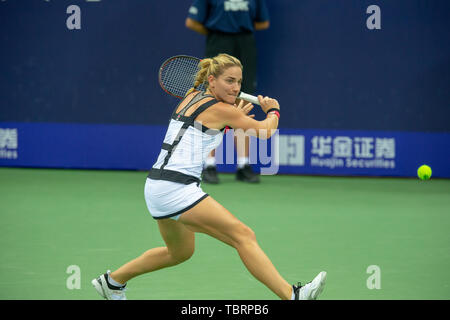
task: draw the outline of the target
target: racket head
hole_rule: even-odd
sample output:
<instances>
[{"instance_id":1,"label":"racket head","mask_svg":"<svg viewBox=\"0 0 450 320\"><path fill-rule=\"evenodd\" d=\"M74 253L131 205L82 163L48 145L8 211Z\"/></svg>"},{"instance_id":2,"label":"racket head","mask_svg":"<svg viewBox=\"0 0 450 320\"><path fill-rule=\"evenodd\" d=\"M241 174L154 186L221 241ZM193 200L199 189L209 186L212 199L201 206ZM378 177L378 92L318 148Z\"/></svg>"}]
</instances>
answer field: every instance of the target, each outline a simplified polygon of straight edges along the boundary
<instances>
[{"instance_id":1,"label":"racket head","mask_svg":"<svg viewBox=\"0 0 450 320\"><path fill-rule=\"evenodd\" d=\"M173 96L180 99L184 98L187 91L193 87L195 81L195 77L199 69L199 65L200 59L195 57L184 55L179 55L168 58L161 64L158 74L158 80L161 87L164 91ZM204 92L206 89L205 85L202 84L195 89Z\"/></svg>"}]
</instances>

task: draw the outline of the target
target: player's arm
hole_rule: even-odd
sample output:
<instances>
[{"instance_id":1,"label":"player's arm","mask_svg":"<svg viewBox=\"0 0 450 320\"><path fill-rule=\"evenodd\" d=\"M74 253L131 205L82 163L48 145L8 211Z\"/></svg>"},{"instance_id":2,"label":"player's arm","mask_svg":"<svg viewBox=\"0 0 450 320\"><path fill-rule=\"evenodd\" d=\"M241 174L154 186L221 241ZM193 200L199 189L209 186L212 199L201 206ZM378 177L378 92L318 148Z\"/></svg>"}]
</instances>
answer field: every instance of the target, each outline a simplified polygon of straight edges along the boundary
<instances>
[{"instance_id":1,"label":"player's arm","mask_svg":"<svg viewBox=\"0 0 450 320\"><path fill-rule=\"evenodd\" d=\"M221 109L216 111L220 112L220 113L223 126L229 126L235 129L242 129L249 135L255 136L262 139L268 139L275 131L278 127L278 116L275 114L269 113L266 119L261 121L255 120L246 114L251 110L252 104L242 105L242 102L239 107L234 108L222 103L217 106ZM259 95L258 99L263 110L265 112L271 109L275 109L279 110L279 105L277 100L267 97L263 97Z\"/></svg>"},{"instance_id":2,"label":"player's arm","mask_svg":"<svg viewBox=\"0 0 450 320\"><path fill-rule=\"evenodd\" d=\"M208 30L204 25L199 22L188 17L185 22L185 26L190 29L194 31L203 35L207 35L208 34Z\"/></svg>"}]
</instances>

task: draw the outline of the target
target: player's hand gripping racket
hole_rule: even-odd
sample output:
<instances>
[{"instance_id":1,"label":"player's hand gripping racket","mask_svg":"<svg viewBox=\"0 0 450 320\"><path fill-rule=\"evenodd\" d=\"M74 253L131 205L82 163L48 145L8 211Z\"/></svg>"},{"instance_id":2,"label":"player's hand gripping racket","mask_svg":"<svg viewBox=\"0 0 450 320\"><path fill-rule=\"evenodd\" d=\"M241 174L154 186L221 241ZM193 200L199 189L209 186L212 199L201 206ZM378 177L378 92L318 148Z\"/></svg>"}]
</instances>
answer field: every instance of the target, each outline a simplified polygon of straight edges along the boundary
<instances>
[{"instance_id":1,"label":"player's hand gripping racket","mask_svg":"<svg viewBox=\"0 0 450 320\"><path fill-rule=\"evenodd\" d=\"M163 62L159 70L159 83L164 91L171 95L181 99L184 98L187 91L192 88L195 81L195 77L198 70L198 65L201 60L195 57L183 55L179 55L170 58ZM259 105L257 97L241 92L237 98ZM195 89L201 91L207 91L203 83Z\"/></svg>"}]
</instances>

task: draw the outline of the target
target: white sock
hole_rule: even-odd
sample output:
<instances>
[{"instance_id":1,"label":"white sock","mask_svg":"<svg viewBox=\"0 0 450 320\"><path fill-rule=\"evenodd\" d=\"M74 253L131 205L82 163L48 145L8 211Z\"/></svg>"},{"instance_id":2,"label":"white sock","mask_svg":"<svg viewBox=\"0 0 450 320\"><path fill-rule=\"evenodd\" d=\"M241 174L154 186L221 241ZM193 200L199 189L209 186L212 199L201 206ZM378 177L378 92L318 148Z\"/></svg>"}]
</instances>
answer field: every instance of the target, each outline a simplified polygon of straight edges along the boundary
<instances>
[{"instance_id":1,"label":"white sock","mask_svg":"<svg viewBox=\"0 0 450 320\"><path fill-rule=\"evenodd\" d=\"M116 287L122 287L126 285L124 284L122 284L114 280L110 275L109 273L108 276L108 282L112 285Z\"/></svg>"},{"instance_id":2,"label":"white sock","mask_svg":"<svg viewBox=\"0 0 450 320\"><path fill-rule=\"evenodd\" d=\"M247 157L238 157L237 162L238 169L240 169L244 167L245 165L249 164L249 158Z\"/></svg>"},{"instance_id":3,"label":"white sock","mask_svg":"<svg viewBox=\"0 0 450 320\"><path fill-rule=\"evenodd\" d=\"M215 167L216 165L216 161L215 157L212 157L208 156L205 162L204 167L207 167L211 166Z\"/></svg>"},{"instance_id":4,"label":"white sock","mask_svg":"<svg viewBox=\"0 0 450 320\"><path fill-rule=\"evenodd\" d=\"M295 293L293 292L295 292L293 287L292 286L292 291L291 300L295 300Z\"/></svg>"}]
</instances>

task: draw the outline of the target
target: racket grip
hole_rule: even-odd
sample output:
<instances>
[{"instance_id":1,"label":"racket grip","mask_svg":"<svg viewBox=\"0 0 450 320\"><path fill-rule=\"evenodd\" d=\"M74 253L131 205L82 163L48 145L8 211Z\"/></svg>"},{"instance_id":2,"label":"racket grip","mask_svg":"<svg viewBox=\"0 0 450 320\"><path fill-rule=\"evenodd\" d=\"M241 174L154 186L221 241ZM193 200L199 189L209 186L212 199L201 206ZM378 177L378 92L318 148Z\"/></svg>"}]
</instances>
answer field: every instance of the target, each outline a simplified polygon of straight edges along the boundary
<instances>
[{"instance_id":1,"label":"racket grip","mask_svg":"<svg viewBox=\"0 0 450 320\"><path fill-rule=\"evenodd\" d=\"M259 101L258 98L252 95L247 94L243 92L241 92L238 97L239 98L248 102L251 102L253 104L259 105Z\"/></svg>"}]
</instances>

